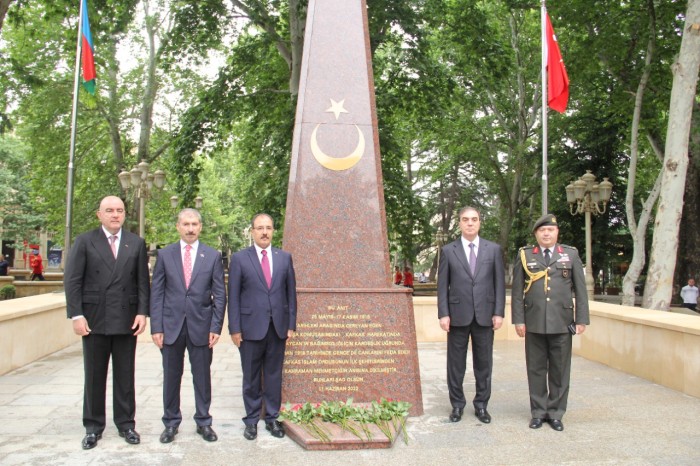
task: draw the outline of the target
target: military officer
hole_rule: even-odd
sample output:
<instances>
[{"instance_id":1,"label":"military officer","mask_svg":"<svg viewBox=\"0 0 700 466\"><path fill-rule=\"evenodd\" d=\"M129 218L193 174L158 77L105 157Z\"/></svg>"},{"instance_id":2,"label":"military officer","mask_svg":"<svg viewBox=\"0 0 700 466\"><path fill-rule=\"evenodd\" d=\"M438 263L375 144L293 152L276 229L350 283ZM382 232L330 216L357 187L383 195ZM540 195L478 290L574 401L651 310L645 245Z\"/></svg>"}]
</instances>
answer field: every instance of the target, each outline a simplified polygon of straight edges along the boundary
<instances>
[{"instance_id":1,"label":"military officer","mask_svg":"<svg viewBox=\"0 0 700 466\"><path fill-rule=\"evenodd\" d=\"M580 334L584 332L589 322L588 300L583 265L575 248L557 243L559 229L555 215L547 214L538 219L532 228L538 244L521 248L514 261L512 296L512 320L518 335L525 338L526 362L532 419L528 427L538 429L547 421L555 431L562 431L564 427L561 419L566 411L570 376L573 332Z\"/></svg>"}]
</instances>

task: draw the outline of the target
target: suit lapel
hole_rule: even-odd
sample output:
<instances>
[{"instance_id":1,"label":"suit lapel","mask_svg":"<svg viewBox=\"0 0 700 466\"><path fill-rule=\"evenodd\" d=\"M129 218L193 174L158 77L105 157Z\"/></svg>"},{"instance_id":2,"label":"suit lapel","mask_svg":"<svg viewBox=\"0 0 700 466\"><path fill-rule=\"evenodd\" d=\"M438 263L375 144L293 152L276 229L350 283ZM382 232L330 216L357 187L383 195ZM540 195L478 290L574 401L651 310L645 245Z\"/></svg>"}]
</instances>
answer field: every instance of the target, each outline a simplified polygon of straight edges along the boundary
<instances>
[{"instance_id":1,"label":"suit lapel","mask_svg":"<svg viewBox=\"0 0 700 466\"><path fill-rule=\"evenodd\" d=\"M256 272L263 286L267 289L267 284L263 274L260 260L258 259L257 252L254 246L251 246L248 250L248 252L253 268Z\"/></svg>"},{"instance_id":2,"label":"suit lapel","mask_svg":"<svg viewBox=\"0 0 700 466\"><path fill-rule=\"evenodd\" d=\"M453 250L458 260L462 265L469 276L471 276L471 271L467 260L465 251L462 243L461 238L454 242L454 246Z\"/></svg>"},{"instance_id":3,"label":"suit lapel","mask_svg":"<svg viewBox=\"0 0 700 466\"><path fill-rule=\"evenodd\" d=\"M185 285L183 262L182 254L179 241L173 244L171 255L172 260L174 263L175 269L179 278L180 278L183 289L187 289Z\"/></svg>"},{"instance_id":4,"label":"suit lapel","mask_svg":"<svg viewBox=\"0 0 700 466\"><path fill-rule=\"evenodd\" d=\"M194 264L190 281L190 285L191 287L198 273L203 267L203 263L206 259L208 255L205 250L205 246L200 241L199 246L197 251L197 255L196 259L193 255ZM183 276L184 278L184 271Z\"/></svg>"},{"instance_id":5,"label":"suit lapel","mask_svg":"<svg viewBox=\"0 0 700 466\"><path fill-rule=\"evenodd\" d=\"M282 269L283 264L281 264L283 255L279 254L279 250L275 248L271 248L271 252L273 257L272 274L272 279L270 289L272 289L275 285L278 280L277 278L281 273L277 273Z\"/></svg>"},{"instance_id":6,"label":"suit lapel","mask_svg":"<svg viewBox=\"0 0 700 466\"><path fill-rule=\"evenodd\" d=\"M96 230L94 230L94 234L92 238L92 243L94 247L98 254L102 259L110 268L110 269L114 269L115 263L115 259L110 247L109 242L101 227ZM121 240L120 243L123 243Z\"/></svg>"},{"instance_id":7,"label":"suit lapel","mask_svg":"<svg viewBox=\"0 0 700 466\"><path fill-rule=\"evenodd\" d=\"M476 257L475 276L478 275L481 268L482 261L485 257L485 256L488 251L488 245L486 241L480 238L479 250Z\"/></svg>"}]
</instances>

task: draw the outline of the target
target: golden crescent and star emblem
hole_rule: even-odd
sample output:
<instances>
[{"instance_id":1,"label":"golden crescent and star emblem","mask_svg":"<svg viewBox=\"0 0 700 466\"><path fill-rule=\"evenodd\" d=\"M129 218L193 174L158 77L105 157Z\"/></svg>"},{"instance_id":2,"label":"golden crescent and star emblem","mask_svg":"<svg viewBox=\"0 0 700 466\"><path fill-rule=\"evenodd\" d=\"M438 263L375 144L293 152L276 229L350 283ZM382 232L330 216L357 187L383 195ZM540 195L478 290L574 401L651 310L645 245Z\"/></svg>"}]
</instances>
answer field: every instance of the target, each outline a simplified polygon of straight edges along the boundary
<instances>
[{"instance_id":1,"label":"golden crescent and star emblem","mask_svg":"<svg viewBox=\"0 0 700 466\"><path fill-rule=\"evenodd\" d=\"M328 169L336 171L348 170L357 164L363 155L365 148L365 139L363 133L357 125L354 125L358 134L358 143L354 150L349 155L342 157L332 157L324 153L318 144L317 137L317 131L322 124L318 123L312 132L310 144L312 153L314 157L320 165ZM344 107L345 98L338 102L330 98L331 106L325 111L334 114L336 121L342 113L349 113Z\"/></svg>"}]
</instances>

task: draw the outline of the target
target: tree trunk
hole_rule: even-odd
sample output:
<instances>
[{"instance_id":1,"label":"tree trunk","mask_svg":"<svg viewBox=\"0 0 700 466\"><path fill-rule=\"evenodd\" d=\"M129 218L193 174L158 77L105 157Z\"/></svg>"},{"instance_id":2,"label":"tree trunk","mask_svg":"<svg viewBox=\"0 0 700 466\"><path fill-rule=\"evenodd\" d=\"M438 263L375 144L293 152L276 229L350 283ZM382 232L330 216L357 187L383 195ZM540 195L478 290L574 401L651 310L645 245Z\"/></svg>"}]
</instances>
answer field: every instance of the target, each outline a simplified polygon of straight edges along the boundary
<instances>
[{"instance_id":1,"label":"tree trunk","mask_svg":"<svg viewBox=\"0 0 700 466\"><path fill-rule=\"evenodd\" d=\"M679 236L679 248L677 256L674 284L676 290L686 285L689 278L693 278L700 282L700 243L697 239L700 231L700 116L699 107L696 103L694 110L689 151L689 163L686 182L681 228Z\"/></svg>"},{"instance_id":2,"label":"tree trunk","mask_svg":"<svg viewBox=\"0 0 700 466\"><path fill-rule=\"evenodd\" d=\"M2 28L4 22L4 19L6 15L10 5L14 0L0 0L0 30L1 32Z\"/></svg>"},{"instance_id":3,"label":"tree trunk","mask_svg":"<svg viewBox=\"0 0 700 466\"><path fill-rule=\"evenodd\" d=\"M681 46L677 61L672 65L673 79L660 199L655 224L650 261L644 297L644 307L662 310L669 310L673 290L673 276L678 248L679 228L683 206L683 199L688 163L688 147L692 113L700 65L700 0L689 0Z\"/></svg>"},{"instance_id":4,"label":"tree trunk","mask_svg":"<svg viewBox=\"0 0 700 466\"><path fill-rule=\"evenodd\" d=\"M298 0L290 0L289 4L290 26L291 57L289 86L290 94L294 97L298 94L300 81L301 64L302 60L306 14L306 3Z\"/></svg>"},{"instance_id":5,"label":"tree trunk","mask_svg":"<svg viewBox=\"0 0 700 466\"><path fill-rule=\"evenodd\" d=\"M656 32L653 2L648 2L650 19L649 24L649 33L644 70L640 79L635 96L635 104L633 114L630 144L630 157L625 205L628 226L633 240L633 256L623 280L622 287L623 296L622 305L635 306L635 285L645 265L645 257L646 231L651 211L657 198L660 177L657 177L653 192L657 195L650 195L644 204L638 224L635 213L634 204L637 165L639 150L639 128L643 99L651 71L651 64L654 53Z\"/></svg>"}]
</instances>

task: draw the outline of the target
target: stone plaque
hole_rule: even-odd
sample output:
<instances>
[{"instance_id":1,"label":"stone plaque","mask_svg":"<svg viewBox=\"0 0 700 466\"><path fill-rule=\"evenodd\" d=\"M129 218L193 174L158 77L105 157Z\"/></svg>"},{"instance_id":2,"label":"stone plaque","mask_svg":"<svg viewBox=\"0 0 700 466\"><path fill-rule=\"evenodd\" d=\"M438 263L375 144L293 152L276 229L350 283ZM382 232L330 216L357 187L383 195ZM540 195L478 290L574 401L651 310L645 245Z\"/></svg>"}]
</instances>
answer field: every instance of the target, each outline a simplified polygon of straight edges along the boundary
<instances>
[{"instance_id":1,"label":"stone plaque","mask_svg":"<svg viewBox=\"0 0 700 466\"><path fill-rule=\"evenodd\" d=\"M356 402L369 402L383 397L412 402L411 415L421 415L423 411L411 290L393 286L388 248L373 80L365 0L309 0L299 94L295 124L283 246L293 254L297 275L298 297L297 333L287 344L283 380L283 402L297 403L352 399Z\"/></svg>"}]
</instances>

